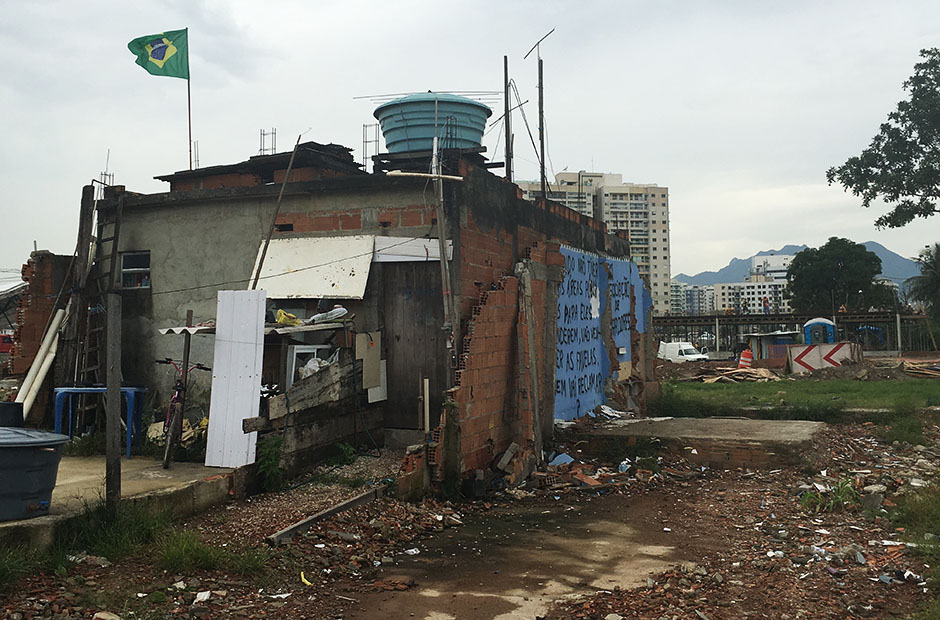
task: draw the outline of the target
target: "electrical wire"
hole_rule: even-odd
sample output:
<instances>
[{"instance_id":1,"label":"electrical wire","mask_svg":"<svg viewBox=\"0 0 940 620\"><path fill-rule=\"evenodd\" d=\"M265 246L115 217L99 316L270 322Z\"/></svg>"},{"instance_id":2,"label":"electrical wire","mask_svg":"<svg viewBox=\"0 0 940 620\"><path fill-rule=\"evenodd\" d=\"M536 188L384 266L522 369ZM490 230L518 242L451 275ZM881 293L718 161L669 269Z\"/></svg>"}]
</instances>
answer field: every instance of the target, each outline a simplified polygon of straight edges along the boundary
<instances>
[{"instance_id":1,"label":"electrical wire","mask_svg":"<svg viewBox=\"0 0 940 620\"><path fill-rule=\"evenodd\" d=\"M512 88L516 98L525 125L539 165L541 166L541 159L539 154L539 150L536 144L523 107L521 103L521 98L519 94L517 86L514 80L510 80L510 85Z\"/></svg>"},{"instance_id":2,"label":"electrical wire","mask_svg":"<svg viewBox=\"0 0 940 620\"><path fill-rule=\"evenodd\" d=\"M259 281L327 266L348 260L374 255L374 250L372 251L345 257L322 263L298 268L275 274L271 274L259 277ZM151 291L153 296L157 295L177 293L208 288L219 287L235 284L242 284L251 282L254 279L250 277L246 279L240 279L168 290L162 291ZM403 245L416 239L412 237L408 237L404 241L387 246L385 249L389 249Z\"/></svg>"}]
</instances>

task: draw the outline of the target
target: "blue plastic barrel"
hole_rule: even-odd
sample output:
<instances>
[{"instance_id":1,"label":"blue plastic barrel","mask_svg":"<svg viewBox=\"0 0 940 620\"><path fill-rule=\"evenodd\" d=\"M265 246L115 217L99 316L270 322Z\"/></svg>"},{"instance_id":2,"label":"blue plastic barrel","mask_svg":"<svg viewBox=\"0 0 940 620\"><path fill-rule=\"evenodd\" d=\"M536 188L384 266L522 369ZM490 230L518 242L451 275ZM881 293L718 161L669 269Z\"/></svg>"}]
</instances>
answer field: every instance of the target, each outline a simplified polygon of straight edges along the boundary
<instances>
[{"instance_id":1,"label":"blue plastic barrel","mask_svg":"<svg viewBox=\"0 0 940 620\"><path fill-rule=\"evenodd\" d=\"M0 512L0 521L29 518L48 514L52 493L55 487L62 446L70 440L67 436L30 429L7 427L0 427Z\"/></svg>"}]
</instances>

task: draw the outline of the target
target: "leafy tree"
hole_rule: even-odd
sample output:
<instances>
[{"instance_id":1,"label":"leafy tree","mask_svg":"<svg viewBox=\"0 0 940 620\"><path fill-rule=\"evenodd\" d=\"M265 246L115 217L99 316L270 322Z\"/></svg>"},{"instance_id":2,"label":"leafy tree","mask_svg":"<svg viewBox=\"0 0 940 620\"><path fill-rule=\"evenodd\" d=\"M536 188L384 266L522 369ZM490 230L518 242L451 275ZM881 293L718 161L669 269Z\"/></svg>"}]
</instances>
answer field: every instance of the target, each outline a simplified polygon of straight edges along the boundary
<instances>
[{"instance_id":1,"label":"leafy tree","mask_svg":"<svg viewBox=\"0 0 940 620\"><path fill-rule=\"evenodd\" d=\"M939 211L937 201L940 197L940 49L933 48L920 51L923 61L915 65L913 76L903 83L904 90L910 93L909 100L899 102L869 146L859 155L848 159L843 165L830 168L826 174L830 185L836 182L862 199L862 206L869 207L872 201L879 198L892 207L892 211L876 219L876 227L900 228L918 217L927 218Z\"/></svg>"},{"instance_id":2,"label":"leafy tree","mask_svg":"<svg viewBox=\"0 0 940 620\"><path fill-rule=\"evenodd\" d=\"M911 299L923 302L932 316L936 318L940 317L940 243L936 243L932 246L927 246L916 259L920 267L920 275L909 278L906 282Z\"/></svg>"},{"instance_id":3,"label":"leafy tree","mask_svg":"<svg viewBox=\"0 0 940 620\"><path fill-rule=\"evenodd\" d=\"M846 239L833 237L819 249L809 248L797 253L788 270L788 291L792 308L796 313L829 315L838 311L843 305L848 312L865 311L871 306L894 308L894 293L884 285L873 280L881 271L881 259L862 245Z\"/></svg>"}]
</instances>

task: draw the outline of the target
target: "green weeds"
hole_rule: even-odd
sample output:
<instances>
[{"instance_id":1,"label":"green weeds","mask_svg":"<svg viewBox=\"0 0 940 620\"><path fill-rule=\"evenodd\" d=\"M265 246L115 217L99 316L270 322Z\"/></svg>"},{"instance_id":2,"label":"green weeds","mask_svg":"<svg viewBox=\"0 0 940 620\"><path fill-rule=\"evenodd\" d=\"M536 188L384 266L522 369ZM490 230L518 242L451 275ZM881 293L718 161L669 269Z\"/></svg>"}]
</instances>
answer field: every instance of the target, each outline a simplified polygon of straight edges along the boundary
<instances>
[{"instance_id":1,"label":"green weeds","mask_svg":"<svg viewBox=\"0 0 940 620\"><path fill-rule=\"evenodd\" d=\"M262 571L269 555L261 550L248 550L236 552L206 544L193 531L173 529L159 542L157 565L167 571L190 573L199 570L227 570L242 574L254 574Z\"/></svg>"},{"instance_id":2,"label":"green weeds","mask_svg":"<svg viewBox=\"0 0 940 620\"><path fill-rule=\"evenodd\" d=\"M262 485L265 491L280 491L285 487L285 481L284 472L280 464L283 441L283 436L278 433L271 433L260 438L257 443L256 458L258 465L258 472L261 477Z\"/></svg>"},{"instance_id":3,"label":"green weeds","mask_svg":"<svg viewBox=\"0 0 940 620\"><path fill-rule=\"evenodd\" d=\"M848 479L841 479L829 492L822 492L814 490L803 493L800 498L800 503L804 510L816 514L824 512L840 512L855 507L859 499L858 494L852 485L852 481Z\"/></svg>"}]
</instances>

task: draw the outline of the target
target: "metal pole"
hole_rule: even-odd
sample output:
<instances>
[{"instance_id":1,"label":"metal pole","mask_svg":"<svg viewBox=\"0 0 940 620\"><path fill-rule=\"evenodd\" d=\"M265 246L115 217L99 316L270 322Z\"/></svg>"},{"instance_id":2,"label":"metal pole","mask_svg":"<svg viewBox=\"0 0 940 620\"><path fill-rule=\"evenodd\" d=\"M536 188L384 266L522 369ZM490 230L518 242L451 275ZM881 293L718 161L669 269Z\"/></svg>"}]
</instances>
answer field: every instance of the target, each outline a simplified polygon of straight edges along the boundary
<instances>
[{"instance_id":1,"label":"metal pole","mask_svg":"<svg viewBox=\"0 0 940 620\"><path fill-rule=\"evenodd\" d=\"M543 201L547 200L546 185L545 162L544 120L544 105L543 96L544 92L543 85L543 62L539 56L538 61L539 118L540 163L540 168L541 190Z\"/></svg>"},{"instance_id":2,"label":"metal pole","mask_svg":"<svg viewBox=\"0 0 940 620\"><path fill-rule=\"evenodd\" d=\"M719 325L719 318L716 314L715 319L715 350L716 352L720 351Z\"/></svg>"},{"instance_id":3,"label":"metal pole","mask_svg":"<svg viewBox=\"0 0 940 620\"><path fill-rule=\"evenodd\" d=\"M901 317L900 313L896 313L896 318L897 344L898 352L898 356L901 357L902 347L902 340L901 321Z\"/></svg>"},{"instance_id":4,"label":"metal pole","mask_svg":"<svg viewBox=\"0 0 940 620\"><path fill-rule=\"evenodd\" d=\"M106 383L107 387L106 418L106 508L111 512L116 511L121 495L121 409L122 405L121 380L121 296L117 293L112 292L107 295L107 361ZM132 424L134 420L128 419L126 424Z\"/></svg>"},{"instance_id":5,"label":"metal pole","mask_svg":"<svg viewBox=\"0 0 940 620\"><path fill-rule=\"evenodd\" d=\"M190 79L187 77L187 101L188 121L189 153L189 169L193 171L193 157L192 134L191 111L191 102Z\"/></svg>"},{"instance_id":6,"label":"metal pole","mask_svg":"<svg viewBox=\"0 0 940 620\"><path fill-rule=\"evenodd\" d=\"M182 361L181 380L183 388L181 392L180 401L180 411L185 413L186 397L186 389L188 385L188 378L191 342L191 334L188 330L184 332L184 344ZM192 327L193 321L193 310L187 310L186 319L186 327Z\"/></svg>"},{"instance_id":7,"label":"metal pole","mask_svg":"<svg viewBox=\"0 0 940 620\"><path fill-rule=\"evenodd\" d=\"M291 156L279 194L274 214L272 218L272 222L265 241L251 288L251 290L255 290L258 282L266 255L267 250L274 232L282 200L289 177L292 168L302 135L303 134L299 134Z\"/></svg>"},{"instance_id":8,"label":"metal pole","mask_svg":"<svg viewBox=\"0 0 940 620\"><path fill-rule=\"evenodd\" d=\"M512 182L513 178L512 167L512 139L510 113L510 100L509 102L510 93L508 69L508 56L504 55L504 114L505 136L506 140L505 151L506 180Z\"/></svg>"}]
</instances>

